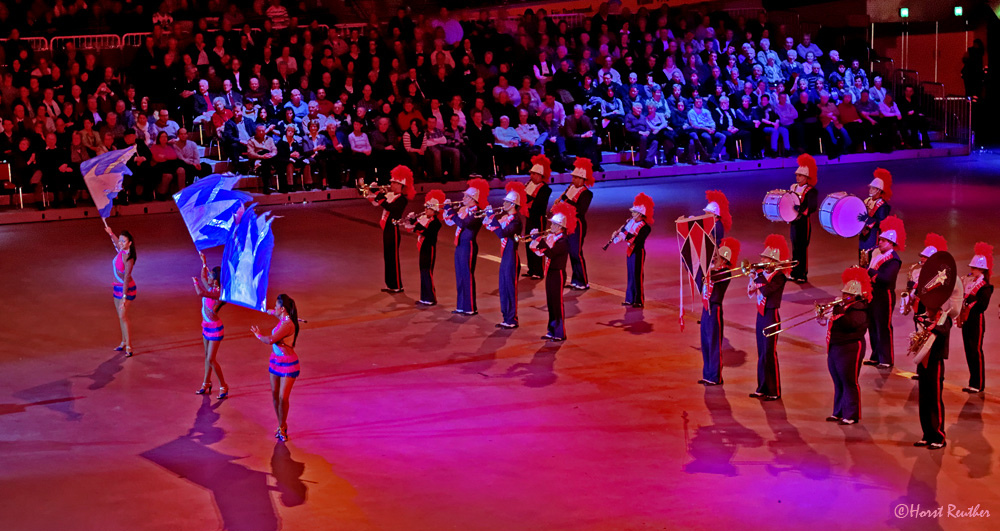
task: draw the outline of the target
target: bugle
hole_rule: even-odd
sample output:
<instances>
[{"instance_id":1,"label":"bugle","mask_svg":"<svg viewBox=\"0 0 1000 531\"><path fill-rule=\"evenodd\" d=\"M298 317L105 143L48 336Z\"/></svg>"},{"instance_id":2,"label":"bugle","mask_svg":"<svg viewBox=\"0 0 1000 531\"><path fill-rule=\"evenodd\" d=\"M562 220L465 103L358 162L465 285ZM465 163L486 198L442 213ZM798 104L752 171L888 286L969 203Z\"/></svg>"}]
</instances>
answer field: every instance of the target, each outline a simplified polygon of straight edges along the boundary
<instances>
[{"instance_id":1,"label":"bugle","mask_svg":"<svg viewBox=\"0 0 1000 531\"><path fill-rule=\"evenodd\" d=\"M801 313L768 326L763 329L765 337L772 337L786 331L811 321L823 318L829 311L838 306L843 305L847 305L858 299L854 295L848 295L825 304L821 304L817 303L813 309ZM783 328L781 326L809 314L814 314L812 316Z\"/></svg>"},{"instance_id":2,"label":"bugle","mask_svg":"<svg viewBox=\"0 0 1000 531\"><path fill-rule=\"evenodd\" d=\"M486 208L479 210L474 211L471 215L475 218L483 218L494 215L494 210L491 204L486 207Z\"/></svg>"},{"instance_id":3,"label":"bugle","mask_svg":"<svg viewBox=\"0 0 1000 531\"><path fill-rule=\"evenodd\" d=\"M716 274L733 274L728 278L733 279L765 271L771 272L781 270L790 269L794 267L798 264L798 260L788 260L776 262L769 262L751 263L747 260L744 260L740 267L730 269L717 272Z\"/></svg>"},{"instance_id":4,"label":"bugle","mask_svg":"<svg viewBox=\"0 0 1000 531\"><path fill-rule=\"evenodd\" d=\"M548 230L540 232L532 232L524 236L516 236L518 242L527 241L529 245L554 233L550 228Z\"/></svg>"},{"instance_id":5,"label":"bugle","mask_svg":"<svg viewBox=\"0 0 1000 531\"><path fill-rule=\"evenodd\" d=\"M371 184L365 183L357 183L356 188L360 196L364 197L372 194L373 193L387 192L390 190L390 186L386 185Z\"/></svg>"},{"instance_id":6,"label":"bugle","mask_svg":"<svg viewBox=\"0 0 1000 531\"><path fill-rule=\"evenodd\" d=\"M393 224L398 226L401 225L411 225L415 224L418 217L418 213L414 211L408 214L400 219L391 221Z\"/></svg>"}]
</instances>

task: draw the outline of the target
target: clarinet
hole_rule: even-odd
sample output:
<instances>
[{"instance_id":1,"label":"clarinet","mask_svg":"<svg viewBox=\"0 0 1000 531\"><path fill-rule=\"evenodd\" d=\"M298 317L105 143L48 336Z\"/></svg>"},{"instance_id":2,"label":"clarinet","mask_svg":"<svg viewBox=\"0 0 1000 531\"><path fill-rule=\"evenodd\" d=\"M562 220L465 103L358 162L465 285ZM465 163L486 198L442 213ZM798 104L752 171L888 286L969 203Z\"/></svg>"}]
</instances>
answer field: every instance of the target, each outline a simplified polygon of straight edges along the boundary
<instances>
[{"instance_id":1,"label":"clarinet","mask_svg":"<svg viewBox=\"0 0 1000 531\"><path fill-rule=\"evenodd\" d=\"M603 246L602 250L605 251L609 248L610 245L614 243L614 236ZM627 221L617 230L616 230L614 234L625 231L628 221Z\"/></svg>"}]
</instances>

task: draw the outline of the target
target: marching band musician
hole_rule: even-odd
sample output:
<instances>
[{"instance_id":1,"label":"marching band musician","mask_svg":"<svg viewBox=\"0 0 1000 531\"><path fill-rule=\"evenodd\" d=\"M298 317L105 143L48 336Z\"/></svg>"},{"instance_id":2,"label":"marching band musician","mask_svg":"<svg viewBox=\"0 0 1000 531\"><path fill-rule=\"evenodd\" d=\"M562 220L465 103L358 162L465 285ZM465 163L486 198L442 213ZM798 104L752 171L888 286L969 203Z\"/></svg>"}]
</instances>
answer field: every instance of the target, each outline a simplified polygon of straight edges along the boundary
<instances>
[{"instance_id":1,"label":"marching band musician","mask_svg":"<svg viewBox=\"0 0 1000 531\"><path fill-rule=\"evenodd\" d=\"M483 223L485 228L493 232L500 238L501 248L501 261L499 271L499 296L503 321L495 326L499 328L512 329L518 327L517 306L517 281L521 266L518 250L518 237L522 234L523 224L520 212L526 201L525 186L519 182L509 182L506 187L506 194L500 215L490 214L486 216Z\"/></svg>"},{"instance_id":2,"label":"marching band musician","mask_svg":"<svg viewBox=\"0 0 1000 531\"><path fill-rule=\"evenodd\" d=\"M878 248L873 252L868 268L868 273L872 280L872 300L869 306L869 339L872 350L869 360L864 361L865 365L877 366L881 369L891 368L894 363L892 312L895 305L895 290L897 277L902 263L898 253L905 249L905 233L903 222L895 216L890 216L880 223L884 230L878 237Z\"/></svg>"},{"instance_id":3,"label":"marching band musician","mask_svg":"<svg viewBox=\"0 0 1000 531\"><path fill-rule=\"evenodd\" d=\"M376 194L370 194L366 197L373 205L382 207L383 211L380 223L383 233L383 241L386 287L381 291L391 293L399 293L403 291L400 269L399 255L400 233L397 223L401 218L409 200L414 197L415 191L412 184L413 180L412 172L408 167L400 165L394 168L390 174L390 188L388 192L380 192Z\"/></svg>"},{"instance_id":4,"label":"marching band musician","mask_svg":"<svg viewBox=\"0 0 1000 531\"><path fill-rule=\"evenodd\" d=\"M461 203L456 209L454 204L444 212L444 222L450 226L456 226L454 263L455 267L457 299L456 308L452 313L475 316L478 312L476 301L475 271L478 254L478 244L476 239L482 226L482 218L475 215L478 210L488 206L489 185L485 179L477 178L469 181Z\"/></svg>"},{"instance_id":5,"label":"marching band musician","mask_svg":"<svg viewBox=\"0 0 1000 531\"><path fill-rule=\"evenodd\" d=\"M868 303L872 297L871 281L865 269L858 267L850 267L842 273L844 303L834 305L821 316L821 322L827 319L828 366L834 385L834 412L825 420L845 425L856 424L861 418L860 390L858 384L859 369L864 350L864 338L868 325Z\"/></svg>"},{"instance_id":6,"label":"marching band musician","mask_svg":"<svg viewBox=\"0 0 1000 531\"><path fill-rule=\"evenodd\" d=\"M729 285L731 274L729 270L738 261L740 244L736 239L729 237L723 239L713 260L713 266L709 277L702 287L703 310L700 323L701 347L703 358L703 376L698 382L707 386L721 385L723 381L722 374L721 347L723 336L723 312L722 303Z\"/></svg>"},{"instance_id":7,"label":"marching band musician","mask_svg":"<svg viewBox=\"0 0 1000 531\"><path fill-rule=\"evenodd\" d=\"M534 230L542 230L548 210L548 203L552 190L548 183L551 175L551 161L544 155L537 155L531 158L532 167L529 172L530 180L525 187L527 215L525 221L525 231L530 232ZM544 275L543 264L543 258L531 252L527 252L527 272L523 275L535 279L542 279Z\"/></svg>"},{"instance_id":8,"label":"marching band musician","mask_svg":"<svg viewBox=\"0 0 1000 531\"><path fill-rule=\"evenodd\" d=\"M567 233L572 271L572 276L569 286L576 290L589 290L589 281L583 249L587 230L586 215L593 197L593 193L590 189L594 184L593 165L591 160L583 157L577 157L574 163L574 168L572 172L572 182L557 200L556 204L566 204L572 206L575 210L575 215L578 225L576 230Z\"/></svg>"},{"instance_id":9,"label":"marching band musician","mask_svg":"<svg viewBox=\"0 0 1000 531\"><path fill-rule=\"evenodd\" d=\"M938 252L948 250L947 242L943 236L935 233L928 233L925 238L924 243L925 247L920 253L918 262L910 266L907 276L906 289L901 295L900 313L905 315L911 311L915 312L913 317L915 326L916 324L917 316L925 312L923 305L920 301L915 289L923 266L929 258Z\"/></svg>"},{"instance_id":10,"label":"marching band musician","mask_svg":"<svg viewBox=\"0 0 1000 531\"><path fill-rule=\"evenodd\" d=\"M971 270L969 275L963 282L964 297L961 315L958 324L962 331L963 343L970 374L969 385L962 390L968 393L981 393L985 388L985 375L983 341L985 326L985 312L988 308L993 290L990 280L993 263L993 247L985 242L976 242L974 249L974 256L969 265Z\"/></svg>"},{"instance_id":11,"label":"marching band musician","mask_svg":"<svg viewBox=\"0 0 1000 531\"><path fill-rule=\"evenodd\" d=\"M771 234L764 241L765 248L761 255L765 266L756 270L751 277L748 287L748 296L756 299L758 315L756 321L756 330L758 361L758 385L756 390L748 396L769 401L780 399L780 379L776 347L777 343L777 336L766 337L765 329L780 322L779 310L787 276L776 265L789 259L789 249L784 237L777 234Z\"/></svg>"},{"instance_id":12,"label":"marching band musician","mask_svg":"<svg viewBox=\"0 0 1000 531\"><path fill-rule=\"evenodd\" d=\"M402 226L407 230L416 234L419 259L420 281L420 299L415 303L420 305L431 306L437 305L437 300L433 277L433 271L435 266L438 235L442 226L441 217L441 208L445 201L445 196L442 190L432 190L425 195L424 210L418 217L413 212L410 217L403 219Z\"/></svg>"},{"instance_id":13,"label":"marching band musician","mask_svg":"<svg viewBox=\"0 0 1000 531\"><path fill-rule=\"evenodd\" d=\"M714 215L716 220L712 232L714 239L717 245L725 236L725 232L731 230L733 221L730 212L728 200L724 193L718 190L710 190L706 192L707 204L703 210Z\"/></svg>"},{"instance_id":14,"label":"marching band musician","mask_svg":"<svg viewBox=\"0 0 1000 531\"><path fill-rule=\"evenodd\" d=\"M808 274L808 247L811 237L811 216L817 209L818 193L815 187L817 180L817 167L815 159L810 154L801 154L797 160L799 165L795 175L796 183L790 187L790 191L796 194L799 199L799 205L794 206L798 215L790 224L790 237L792 249L792 259L797 261L797 265L792 268L789 275L789 280L798 283L806 283Z\"/></svg>"},{"instance_id":15,"label":"marching band musician","mask_svg":"<svg viewBox=\"0 0 1000 531\"><path fill-rule=\"evenodd\" d=\"M872 251L876 248L881 228L879 224L889 216L891 208L888 202L892 195L892 177L889 171L882 168L877 168L874 173L874 177L869 186L869 195L864 201L866 211L857 218L865 223L859 235L859 264L863 267L867 267L870 262Z\"/></svg>"},{"instance_id":16,"label":"marching band musician","mask_svg":"<svg viewBox=\"0 0 1000 531\"><path fill-rule=\"evenodd\" d=\"M949 356L950 331L954 320L959 317L962 306L962 289L957 281L951 296L934 315L922 314L918 320L925 328L930 330L932 335L929 341L933 341L927 354L923 361L917 364L918 386L919 414L923 436L913 446L940 449L946 447L944 424L944 405L942 396L944 377L944 362Z\"/></svg>"},{"instance_id":17,"label":"marching band musician","mask_svg":"<svg viewBox=\"0 0 1000 531\"><path fill-rule=\"evenodd\" d=\"M577 230L576 210L567 203L558 203L554 206L548 234L535 232L529 249L538 255L544 256L545 287L548 312L548 323L547 332L541 339L559 342L566 340L563 294L566 277L566 264L569 253L568 236Z\"/></svg>"},{"instance_id":18,"label":"marching band musician","mask_svg":"<svg viewBox=\"0 0 1000 531\"><path fill-rule=\"evenodd\" d=\"M625 301L621 305L642 308L644 304L643 282L644 278L645 242L650 233L653 222L654 201L644 193L640 193L635 197L633 205L630 209L631 217L625 224L612 235L612 242L617 243L624 241L627 245L627 256L626 260L627 272L627 285Z\"/></svg>"}]
</instances>

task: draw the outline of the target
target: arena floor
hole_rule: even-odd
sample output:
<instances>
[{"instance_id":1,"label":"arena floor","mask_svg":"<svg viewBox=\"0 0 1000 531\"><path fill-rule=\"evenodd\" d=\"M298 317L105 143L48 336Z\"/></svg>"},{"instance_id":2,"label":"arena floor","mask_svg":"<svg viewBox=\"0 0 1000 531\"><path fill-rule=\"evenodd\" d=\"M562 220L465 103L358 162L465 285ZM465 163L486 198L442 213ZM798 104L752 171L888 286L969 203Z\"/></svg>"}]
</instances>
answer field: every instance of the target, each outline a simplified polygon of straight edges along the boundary
<instances>
[{"instance_id":1,"label":"arena floor","mask_svg":"<svg viewBox=\"0 0 1000 531\"><path fill-rule=\"evenodd\" d=\"M378 210L360 201L274 207L276 248L271 271L271 297L284 292L296 298L304 324L297 349L303 370L293 392L287 444L276 443L267 372L268 350L249 334L251 324L271 328L274 319L229 304L221 312L228 333L219 353L233 396L224 402L196 396L203 366L199 306L188 279L198 273L199 259L177 213L115 218L110 225L136 235L138 298L133 307L135 358L127 359L111 350L120 340L110 292L112 248L98 219L0 226L0 277L6 279L0 346L0 510L4 529L139 529L188 530L359 529L977 529L996 528L1000 512L1000 483L994 478L1000 429L995 383L1000 382L1000 323L990 309L986 337L988 392L965 395L968 373L959 333L953 334L944 393L948 446L940 452L911 447L920 436L912 361L903 357L912 323L896 314L897 366L892 372L862 369L863 420L853 427L828 423L833 391L826 364L824 327L802 325L779 342L783 400L765 403L746 397L755 387L754 307L737 281L726 298L725 386L698 386L701 368L697 315L689 313L683 331L678 324L678 257L673 218L701 212L706 188L722 188L733 202L734 230L747 256L760 252L765 235L788 230L761 217L760 207L765 191L791 183L792 170L600 183L596 188L586 249L593 290L566 293L568 342L542 343L546 317L542 282L520 282L520 329L498 330L497 239L485 231L479 236L478 317L455 317L451 239L443 231L436 273L440 306L419 309L416 244L410 236L402 244L405 294L384 295ZM928 230L944 234L964 273L977 239L1000 245L1000 156L887 162L895 178L893 212L904 219L909 237L903 270L915 259ZM657 221L648 248L645 309L623 309L624 249L600 250L640 190L654 197ZM787 317L838 295L842 270L856 258L856 241L829 235L816 224L811 249L811 284L786 288L782 314ZM874 163L820 167L819 197L842 190L864 195ZM991 516L961 517L972 506Z\"/></svg>"}]
</instances>

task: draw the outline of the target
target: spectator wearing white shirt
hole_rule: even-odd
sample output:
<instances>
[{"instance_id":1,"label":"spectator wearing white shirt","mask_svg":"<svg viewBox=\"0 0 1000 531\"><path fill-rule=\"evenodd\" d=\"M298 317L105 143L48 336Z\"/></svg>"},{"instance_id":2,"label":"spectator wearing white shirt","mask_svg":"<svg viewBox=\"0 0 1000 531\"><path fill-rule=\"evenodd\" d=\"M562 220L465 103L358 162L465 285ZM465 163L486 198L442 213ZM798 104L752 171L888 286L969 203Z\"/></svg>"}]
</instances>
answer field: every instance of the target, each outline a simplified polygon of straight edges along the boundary
<instances>
[{"instance_id":1,"label":"spectator wearing white shirt","mask_svg":"<svg viewBox=\"0 0 1000 531\"><path fill-rule=\"evenodd\" d=\"M799 57L805 58L808 52L812 52L816 58L823 57L823 52L816 44L811 42L811 33L803 33L803 42L799 44L796 48Z\"/></svg>"},{"instance_id":2,"label":"spectator wearing white shirt","mask_svg":"<svg viewBox=\"0 0 1000 531\"><path fill-rule=\"evenodd\" d=\"M354 176L356 180L366 179L372 166L372 160L371 158L373 151L368 135L362 129L363 125L361 121L355 121L353 124L353 131L348 137L350 147L352 153L351 158L353 167L355 171Z\"/></svg>"},{"instance_id":3,"label":"spectator wearing white shirt","mask_svg":"<svg viewBox=\"0 0 1000 531\"><path fill-rule=\"evenodd\" d=\"M506 92L508 96L508 99L515 108L521 104L521 97L519 91L513 87L510 86L506 75L500 75L498 78L498 85L493 90L493 96L494 100L499 100L499 96L500 92Z\"/></svg>"}]
</instances>

